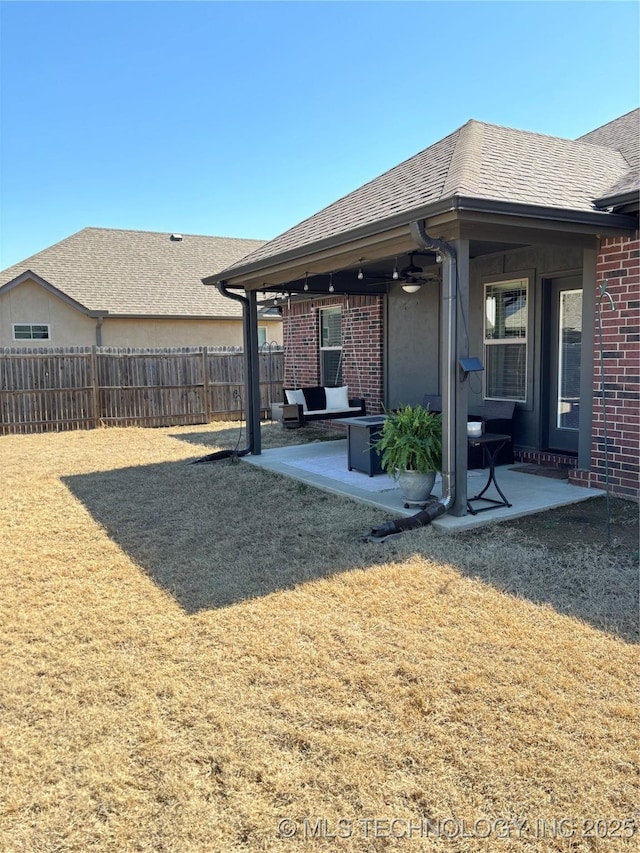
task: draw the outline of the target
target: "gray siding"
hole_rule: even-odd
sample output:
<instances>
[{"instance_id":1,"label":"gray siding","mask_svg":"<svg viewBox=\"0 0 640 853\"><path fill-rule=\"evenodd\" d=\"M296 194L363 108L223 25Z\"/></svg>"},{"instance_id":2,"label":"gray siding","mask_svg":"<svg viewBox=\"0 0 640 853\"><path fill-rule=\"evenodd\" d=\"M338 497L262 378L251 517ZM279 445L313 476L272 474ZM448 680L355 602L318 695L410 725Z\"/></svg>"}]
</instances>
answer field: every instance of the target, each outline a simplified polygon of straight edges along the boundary
<instances>
[{"instance_id":1,"label":"gray siding","mask_svg":"<svg viewBox=\"0 0 640 853\"><path fill-rule=\"evenodd\" d=\"M572 273L581 273L583 266L583 250L551 246L547 247L529 247L502 254L484 256L470 261L469 286L469 315L461 324L460 335L468 329L470 355L483 358L483 285L486 281L529 277L528 399L526 403L517 403L515 424L516 444L522 449L540 449L544 446L545 380L544 291L548 280ZM388 297L387 337L387 406L394 407L402 403L419 403L425 393L439 394L439 288L426 284L417 295L408 295L398 285ZM481 377L475 374L469 381L469 404L482 403ZM587 322L593 315L593 301L592 288L585 292Z\"/></svg>"},{"instance_id":2,"label":"gray siding","mask_svg":"<svg viewBox=\"0 0 640 853\"><path fill-rule=\"evenodd\" d=\"M439 346L440 286L436 284L426 284L415 294L406 294L399 285L395 286L387 298L387 393L386 405L391 408L404 404L421 403L425 393L439 394Z\"/></svg>"}]
</instances>

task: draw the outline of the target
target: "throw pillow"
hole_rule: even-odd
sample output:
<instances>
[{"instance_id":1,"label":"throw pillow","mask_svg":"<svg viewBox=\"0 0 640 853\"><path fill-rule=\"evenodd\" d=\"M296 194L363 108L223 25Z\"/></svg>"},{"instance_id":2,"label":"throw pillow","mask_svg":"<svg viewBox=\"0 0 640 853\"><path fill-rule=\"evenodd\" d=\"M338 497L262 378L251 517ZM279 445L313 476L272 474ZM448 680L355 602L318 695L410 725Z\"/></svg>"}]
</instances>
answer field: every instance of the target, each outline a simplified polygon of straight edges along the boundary
<instances>
[{"instance_id":1,"label":"throw pillow","mask_svg":"<svg viewBox=\"0 0 640 853\"><path fill-rule=\"evenodd\" d=\"M326 409L326 400L325 389L321 386L315 386L311 387L305 388L302 389L304 397L306 401L307 409L310 411L322 410Z\"/></svg>"},{"instance_id":2,"label":"throw pillow","mask_svg":"<svg viewBox=\"0 0 640 853\"><path fill-rule=\"evenodd\" d=\"M348 386L342 386L340 387L329 387L325 388L326 400L326 409L332 411L347 411L349 407Z\"/></svg>"},{"instance_id":3,"label":"throw pillow","mask_svg":"<svg viewBox=\"0 0 640 853\"><path fill-rule=\"evenodd\" d=\"M302 389L298 389L294 390L285 389L285 393L288 404L298 404L302 405L304 410L306 410L306 402L303 394Z\"/></svg>"}]
</instances>

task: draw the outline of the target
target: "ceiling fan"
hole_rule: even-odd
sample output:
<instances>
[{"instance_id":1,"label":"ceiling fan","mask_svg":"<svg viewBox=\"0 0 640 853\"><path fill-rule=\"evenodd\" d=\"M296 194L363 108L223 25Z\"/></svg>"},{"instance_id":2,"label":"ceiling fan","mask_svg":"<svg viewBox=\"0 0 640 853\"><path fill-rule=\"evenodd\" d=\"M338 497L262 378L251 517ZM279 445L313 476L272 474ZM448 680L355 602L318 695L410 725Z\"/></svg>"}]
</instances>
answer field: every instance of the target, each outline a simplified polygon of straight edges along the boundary
<instances>
[{"instance_id":1,"label":"ceiling fan","mask_svg":"<svg viewBox=\"0 0 640 853\"><path fill-rule=\"evenodd\" d=\"M414 255L421 253L409 252L409 265L401 270L398 275L398 279L403 282L402 288L405 292L414 293L418 291L422 285L429 281L436 281L440 279L439 270L425 272L422 267L417 266L414 262Z\"/></svg>"},{"instance_id":2,"label":"ceiling fan","mask_svg":"<svg viewBox=\"0 0 640 853\"><path fill-rule=\"evenodd\" d=\"M405 289L411 287L414 293L423 283L432 280L440 280L439 269L436 272L430 271L425 272L422 267L415 264L414 259L414 255L423 255L423 253L416 251L408 253L409 265L399 270L396 263L391 274L379 274L364 272L361 267L358 273L359 280L384 281L392 280L401 282Z\"/></svg>"},{"instance_id":3,"label":"ceiling fan","mask_svg":"<svg viewBox=\"0 0 640 853\"><path fill-rule=\"evenodd\" d=\"M414 262L414 253L409 253L409 265L401 270L399 273L399 278L406 281L412 280L413 281L423 273L423 268L417 266Z\"/></svg>"}]
</instances>

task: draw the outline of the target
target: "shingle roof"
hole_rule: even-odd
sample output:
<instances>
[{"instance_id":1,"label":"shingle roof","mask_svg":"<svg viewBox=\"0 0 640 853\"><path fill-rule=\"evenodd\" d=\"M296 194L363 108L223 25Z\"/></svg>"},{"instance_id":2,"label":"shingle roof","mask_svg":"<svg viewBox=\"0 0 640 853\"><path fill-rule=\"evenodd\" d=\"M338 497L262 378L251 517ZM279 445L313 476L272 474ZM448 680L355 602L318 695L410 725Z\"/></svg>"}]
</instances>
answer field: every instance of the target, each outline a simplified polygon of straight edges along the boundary
<instances>
[{"instance_id":1,"label":"shingle roof","mask_svg":"<svg viewBox=\"0 0 640 853\"><path fill-rule=\"evenodd\" d=\"M623 155L631 168L626 173L598 196L604 199L640 192L640 109L636 109L580 137L580 141L584 141L592 144L603 145L620 151Z\"/></svg>"},{"instance_id":2,"label":"shingle roof","mask_svg":"<svg viewBox=\"0 0 640 853\"><path fill-rule=\"evenodd\" d=\"M578 138L578 141L586 142L619 150L623 155L631 167L637 168L640 164L640 107Z\"/></svg>"},{"instance_id":3,"label":"shingle roof","mask_svg":"<svg viewBox=\"0 0 640 853\"><path fill-rule=\"evenodd\" d=\"M602 204L608 199L612 200L616 198L635 194L637 198L640 197L640 174L637 170L631 169L618 181L606 190L598 200L598 204Z\"/></svg>"},{"instance_id":4,"label":"shingle roof","mask_svg":"<svg viewBox=\"0 0 640 853\"><path fill-rule=\"evenodd\" d=\"M576 141L508 128L472 120L455 132L335 202L259 248L240 263L235 263L225 272L270 259L289 251L298 250L319 240L346 234L355 228L382 221L400 213L409 216L412 211L454 195L553 208L592 212L596 209L593 201L624 176L629 166L619 151L597 144L595 140Z\"/></svg>"},{"instance_id":5,"label":"shingle roof","mask_svg":"<svg viewBox=\"0 0 640 853\"><path fill-rule=\"evenodd\" d=\"M259 240L183 235L183 240L172 240L170 233L93 228L85 228L56 244L0 272L0 287L29 270L90 310L108 310L110 314L231 318L241 316L241 305L221 295L216 288L203 285L202 279L205 275L222 269L263 244Z\"/></svg>"}]
</instances>

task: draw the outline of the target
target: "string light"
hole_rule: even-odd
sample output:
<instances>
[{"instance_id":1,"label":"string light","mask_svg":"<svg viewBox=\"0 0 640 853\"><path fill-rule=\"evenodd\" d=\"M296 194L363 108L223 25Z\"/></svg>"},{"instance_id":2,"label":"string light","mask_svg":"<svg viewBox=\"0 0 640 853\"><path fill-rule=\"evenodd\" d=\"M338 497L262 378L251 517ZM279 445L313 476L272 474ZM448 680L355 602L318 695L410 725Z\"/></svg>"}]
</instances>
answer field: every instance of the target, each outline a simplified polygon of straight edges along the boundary
<instances>
[{"instance_id":1,"label":"string light","mask_svg":"<svg viewBox=\"0 0 640 853\"><path fill-rule=\"evenodd\" d=\"M335 289L333 283L333 273L330 273L330 280L329 287L328 289L330 293L333 293Z\"/></svg>"},{"instance_id":2,"label":"string light","mask_svg":"<svg viewBox=\"0 0 640 853\"><path fill-rule=\"evenodd\" d=\"M398 280L399 276L398 270L397 267L397 258L396 256L394 263L394 267L392 275L392 279L394 280Z\"/></svg>"}]
</instances>

